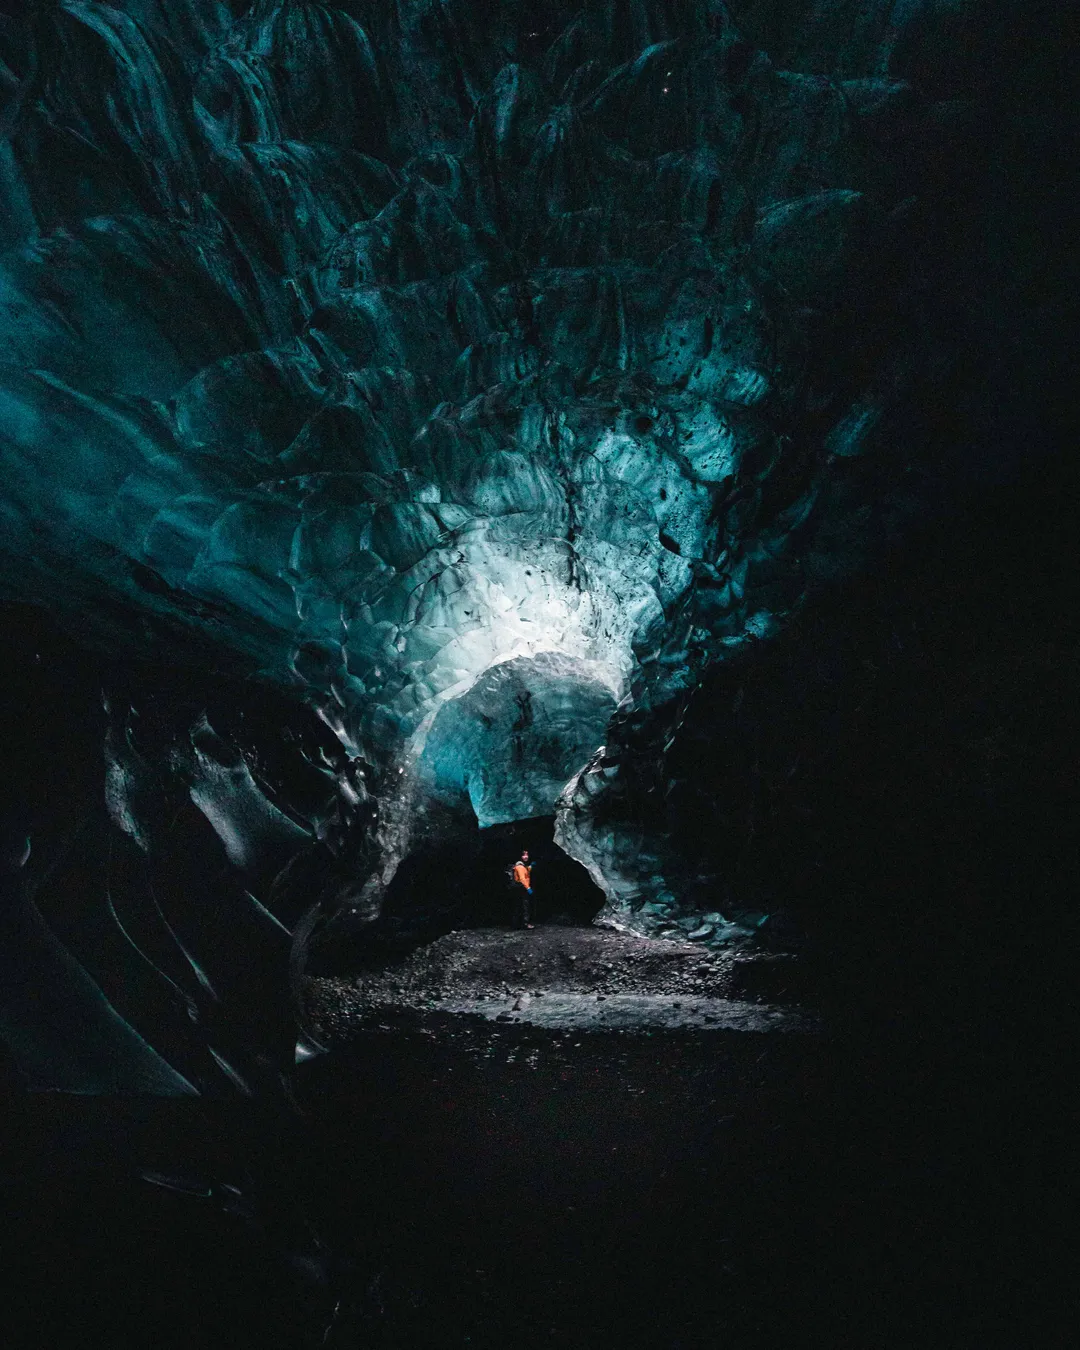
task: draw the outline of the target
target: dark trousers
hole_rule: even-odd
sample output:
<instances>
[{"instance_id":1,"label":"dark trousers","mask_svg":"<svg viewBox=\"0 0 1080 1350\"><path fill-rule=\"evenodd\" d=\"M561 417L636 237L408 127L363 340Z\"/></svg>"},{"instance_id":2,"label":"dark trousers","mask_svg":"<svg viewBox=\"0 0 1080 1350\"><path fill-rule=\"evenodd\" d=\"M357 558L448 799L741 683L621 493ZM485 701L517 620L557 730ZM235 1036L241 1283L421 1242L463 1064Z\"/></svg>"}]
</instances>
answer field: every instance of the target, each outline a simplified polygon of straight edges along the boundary
<instances>
[{"instance_id":1,"label":"dark trousers","mask_svg":"<svg viewBox=\"0 0 1080 1350\"><path fill-rule=\"evenodd\" d=\"M527 888L519 884L515 883L515 888L518 893L517 899L520 907L521 921L522 926L528 925L531 921L532 907L532 897Z\"/></svg>"}]
</instances>

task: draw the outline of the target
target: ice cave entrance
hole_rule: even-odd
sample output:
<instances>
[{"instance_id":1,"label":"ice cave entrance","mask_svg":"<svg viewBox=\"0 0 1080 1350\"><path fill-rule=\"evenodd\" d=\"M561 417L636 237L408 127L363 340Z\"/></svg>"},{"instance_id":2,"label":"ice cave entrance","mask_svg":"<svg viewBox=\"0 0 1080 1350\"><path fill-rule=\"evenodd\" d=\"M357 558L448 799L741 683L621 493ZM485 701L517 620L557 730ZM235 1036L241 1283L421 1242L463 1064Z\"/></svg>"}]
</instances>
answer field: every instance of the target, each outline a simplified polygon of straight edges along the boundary
<instances>
[{"instance_id":1,"label":"ice cave entrance","mask_svg":"<svg viewBox=\"0 0 1080 1350\"><path fill-rule=\"evenodd\" d=\"M525 847L536 865L535 916L539 922L589 923L605 899L584 868L562 851L553 840L555 804L564 787L603 743L617 700L618 681L600 664L555 652L542 653L515 657L488 667L463 694L442 704L432 721L416 763L416 778L438 827L416 840L391 883L384 908L387 918L412 916L423 928L497 925L513 921L514 900L503 873Z\"/></svg>"},{"instance_id":2,"label":"ice cave entrance","mask_svg":"<svg viewBox=\"0 0 1080 1350\"><path fill-rule=\"evenodd\" d=\"M458 835L421 845L402 863L387 893L382 916L389 935L397 935L402 951L452 929L515 927L518 915L517 901L505 879L505 868L527 848L534 866L535 895L534 918L539 925L588 926L603 906L604 896L583 866L569 857L553 842L554 816L546 815L491 826L463 828Z\"/></svg>"}]
</instances>

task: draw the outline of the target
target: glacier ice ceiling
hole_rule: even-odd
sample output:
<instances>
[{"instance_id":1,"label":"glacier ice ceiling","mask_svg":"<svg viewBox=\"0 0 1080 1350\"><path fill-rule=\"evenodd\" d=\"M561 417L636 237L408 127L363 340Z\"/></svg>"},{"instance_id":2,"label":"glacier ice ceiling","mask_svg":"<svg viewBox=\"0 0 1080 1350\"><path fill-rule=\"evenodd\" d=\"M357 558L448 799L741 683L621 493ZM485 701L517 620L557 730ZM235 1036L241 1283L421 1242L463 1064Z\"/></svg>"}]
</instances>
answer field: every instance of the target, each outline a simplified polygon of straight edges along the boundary
<instances>
[{"instance_id":1,"label":"glacier ice ceiling","mask_svg":"<svg viewBox=\"0 0 1080 1350\"><path fill-rule=\"evenodd\" d=\"M129 978L130 1026L104 994L115 940L195 1025L243 1002L212 955L244 937L269 988L285 987L313 930L341 911L373 923L399 863L422 839L555 813L557 840L604 891L606 922L647 934L702 926L719 942L746 936L762 916L736 923L665 834L656 796L639 811L643 763L662 764L707 673L771 643L813 599L861 567L928 507L927 410L950 396L958 326L979 324L966 288L986 259L962 256L967 200L945 189L975 153L981 73L962 5L934 0L765 6L704 0L583 5L276 0L63 0L5 9L0 36L0 580L6 600L43 607L91 650L160 671L175 697L107 689L103 808L111 834L108 906L120 934L86 940L87 977L25 896L22 922L110 1036L128 1032L131 1074L160 1086L167 1069L134 1029L141 1005ZM183 1030L171 1032L176 1090L242 1072L219 1043L196 1067ZM191 855L210 849L221 903L194 903ZM293 1050L285 1014L259 1064Z\"/></svg>"}]
</instances>

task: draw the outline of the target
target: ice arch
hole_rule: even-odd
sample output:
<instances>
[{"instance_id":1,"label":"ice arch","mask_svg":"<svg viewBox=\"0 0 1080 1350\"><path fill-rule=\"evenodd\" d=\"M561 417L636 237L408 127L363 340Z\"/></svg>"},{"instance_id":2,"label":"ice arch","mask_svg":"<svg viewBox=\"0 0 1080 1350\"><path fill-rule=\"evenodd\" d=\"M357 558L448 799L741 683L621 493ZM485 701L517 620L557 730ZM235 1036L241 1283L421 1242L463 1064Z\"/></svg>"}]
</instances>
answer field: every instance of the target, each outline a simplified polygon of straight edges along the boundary
<instances>
[{"instance_id":1,"label":"ice arch","mask_svg":"<svg viewBox=\"0 0 1080 1350\"><path fill-rule=\"evenodd\" d=\"M434 719L419 761L419 775L435 795L451 801L467 796L481 827L552 813L563 786L603 742L605 729L616 705L615 692L595 664L557 653L542 653L532 658L518 658L490 667L465 695L444 704Z\"/></svg>"}]
</instances>

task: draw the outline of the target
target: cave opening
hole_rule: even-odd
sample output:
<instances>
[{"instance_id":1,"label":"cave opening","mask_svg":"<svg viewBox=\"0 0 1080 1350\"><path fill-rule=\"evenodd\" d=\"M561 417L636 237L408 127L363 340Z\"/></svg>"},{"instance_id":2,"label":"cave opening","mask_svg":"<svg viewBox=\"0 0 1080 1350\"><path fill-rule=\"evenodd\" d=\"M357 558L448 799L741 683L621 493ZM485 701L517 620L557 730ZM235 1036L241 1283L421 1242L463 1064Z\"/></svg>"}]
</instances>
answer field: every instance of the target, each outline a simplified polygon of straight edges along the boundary
<instances>
[{"instance_id":1,"label":"cave opening","mask_svg":"<svg viewBox=\"0 0 1080 1350\"><path fill-rule=\"evenodd\" d=\"M335 935L334 940L311 953L310 975L344 974L386 968L447 934L475 930L504 930L508 933L521 926L521 900L507 877L507 870L525 849L534 867L533 920L537 927L588 928L603 906L605 896L582 865L567 855L554 841L555 816L545 815L483 827L461 819L455 833L420 844L403 860L387 889L379 917L373 924Z\"/></svg>"},{"instance_id":2,"label":"cave opening","mask_svg":"<svg viewBox=\"0 0 1080 1350\"><path fill-rule=\"evenodd\" d=\"M457 927L512 927L518 922L519 904L506 878L506 869L527 849L533 866L535 922L579 927L590 923L602 906L604 897L583 866L571 858L553 841L555 816L547 815L479 828L471 839L452 844L442 842L419 850L403 864L386 898L385 913L392 914L405 906L416 912L453 905L453 916Z\"/></svg>"}]
</instances>

